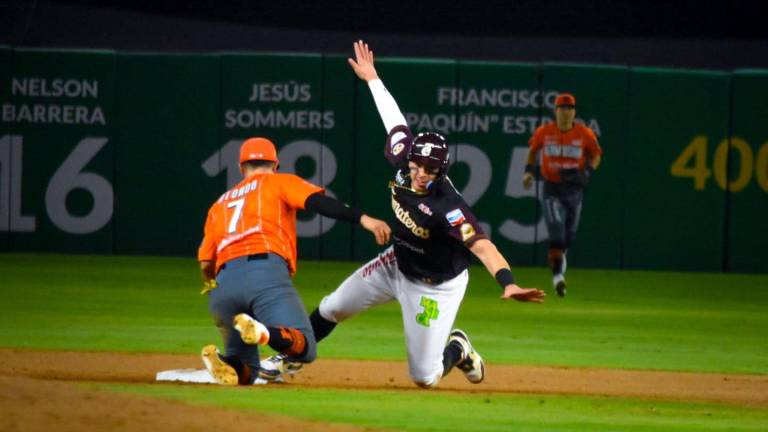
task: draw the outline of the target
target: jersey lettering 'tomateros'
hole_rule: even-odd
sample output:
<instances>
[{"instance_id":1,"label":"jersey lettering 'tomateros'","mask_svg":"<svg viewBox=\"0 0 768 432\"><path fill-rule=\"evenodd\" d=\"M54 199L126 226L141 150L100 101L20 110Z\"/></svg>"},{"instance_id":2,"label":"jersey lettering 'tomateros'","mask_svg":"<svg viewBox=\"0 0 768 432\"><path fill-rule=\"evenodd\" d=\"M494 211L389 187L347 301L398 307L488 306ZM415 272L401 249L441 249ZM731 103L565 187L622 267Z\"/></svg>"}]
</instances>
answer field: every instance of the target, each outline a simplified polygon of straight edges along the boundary
<instances>
[{"instance_id":1,"label":"jersey lettering 'tomateros'","mask_svg":"<svg viewBox=\"0 0 768 432\"><path fill-rule=\"evenodd\" d=\"M561 183L560 171L562 169L584 169L588 159L602 154L602 150L593 131L582 124L575 123L573 128L565 132L560 131L555 123L548 123L539 127L529 141L530 150L535 153L542 149L541 174L546 180L553 183Z\"/></svg>"},{"instance_id":2,"label":"jersey lettering 'tomateros'","mask_svg":"<svg viewBox=\"0 0 768 432\"><path fill-rule=\"evenodd\" d=\"M397 170L395 178L390 187L391 195L391 206L394 216L392 223L394 250L399 269L405 276L436 282L452 279L468 268L470 261L470 247L478 240L486 238L473 212L447 177L437 180L430 188L429 193L419 193L411 189L407 156L412 144L413 134L407 126L399 125L390 130L385 148L385 157Z\"/></svg>"},{"instance_id":3,"label":"jersey lettering 'tomateros'","mask_svg":"<svg viewBox=\"0 0 768 432\"><path fill-rule=\"evenodd\" d=\"M253 254L271 252L279 255L287 261L291 275L295 274L297 257L296 238L296 209L304 209L304 203L309 196L324 189L307 182L294 174L272 173L274 174L256 174L248 177L222 195L210 208L205 225L204 237L198 252L198 261L216 261L216 272L225 263L232 259Z\"/></svg>"}]
</instances>

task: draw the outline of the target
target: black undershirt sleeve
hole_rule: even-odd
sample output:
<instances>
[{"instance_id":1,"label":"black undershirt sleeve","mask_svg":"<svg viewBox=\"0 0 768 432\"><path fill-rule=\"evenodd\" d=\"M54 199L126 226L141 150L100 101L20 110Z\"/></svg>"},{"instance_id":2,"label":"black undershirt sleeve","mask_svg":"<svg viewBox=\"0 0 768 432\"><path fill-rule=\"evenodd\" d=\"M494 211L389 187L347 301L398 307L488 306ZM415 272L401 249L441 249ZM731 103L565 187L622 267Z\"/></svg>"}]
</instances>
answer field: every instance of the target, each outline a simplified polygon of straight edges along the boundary
<instances>
[{"instance_id":1,"label":"black undershirt sleeve","mask_svg":"<svg viewBox=\"0 0 768 432\"><path fill-rule=\"evenodd\" d=\"M321 192L316 192L308 197L305 202L305 209L316 212L324 216L339 220L355 223L359 223L360 219L363 214L359 209L353 208L334 198L327 196Z\"/></svg>"}]
</instances>

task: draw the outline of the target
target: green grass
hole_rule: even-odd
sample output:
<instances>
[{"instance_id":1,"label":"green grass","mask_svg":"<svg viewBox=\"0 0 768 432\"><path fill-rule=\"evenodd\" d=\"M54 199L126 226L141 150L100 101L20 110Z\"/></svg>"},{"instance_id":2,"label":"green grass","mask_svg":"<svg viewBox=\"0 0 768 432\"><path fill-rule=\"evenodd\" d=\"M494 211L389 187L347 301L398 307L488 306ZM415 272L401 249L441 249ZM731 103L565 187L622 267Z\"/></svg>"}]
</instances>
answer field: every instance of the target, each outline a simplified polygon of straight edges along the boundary
<instances>
[{"instance_id":1,"label":"green grass","mask_svg":"<svg viewBox=\"0 0 768 432\"><path fill-rule=\"evenodd\" d=\"M768 275L746 275L592 270L570 269L569 274L569 296L563 300L551 295L543 305L503 302L491 277L481 267L472 267L470 286L456 322L472 336L473 343L489 362L500 363L768 374ZM46 349L195 353L206 343L218 342L219 336L208 315L205 297L198 295L200 285L196 261L188 258L101 257L1 254L0 346ZM340 325L331 337L320 345L321 357L405 360L405 350L399 306L395 303L372 309ZM358 265L354 263L302 262L295 281L309 311ZM540 268L515 269L519 282L551 290L548 271Z\"/></svg>"},{"instance_id":2,"label":"green grass","mask_svg":"<svg viewBox=\"0 0 768 432\"><path fill-rule=\"evenodd\" d=\"M371 428L394 429L413 431L509 431L694 431L764 431L768 421L768 411L699 403L668 402L598 397L572 397L545 395L519 395L445 392L441 391L374 391L292 388L288 386L261 386L257 388L192 387L173 385L100 385L97 388L145 395L203 405L210 405L247 411L284 415L302 419L350 424Z\"/></svg>"},{"instance_id":3,"label":"green grass","mask_svg":"<svg viewBox=\"0 0 768 432\"><path fill-rule=\"evenodd\" d=\"M499 301L499 289L481 267L471 269L471 283L456 323L472 336L473 343L489 362L522 364L768 374L768 275L641 272L570 269L568 298L549 297L543 305ZM196 354L203 345L220 340L208 314L206 298L199 295L198 267L194 259L3 254L0 263L0 346L45 349L183 353ZM624 431L741 431L766 430L768 411L726 405L597 397L408 391L377 391L265 386L254 388L226 388L209 386L93 384L101 390L144 394L153 397L374 428L417 430ZM399 306L392 303L366 312L344 323L319 348L321 358L406 359ZM310 310L358 265L353 263L301 262L295 283ZM517 279L527 286L538 286L551 292L549 271L539 268L515 269Z\"/></svg>"}]
</instances>

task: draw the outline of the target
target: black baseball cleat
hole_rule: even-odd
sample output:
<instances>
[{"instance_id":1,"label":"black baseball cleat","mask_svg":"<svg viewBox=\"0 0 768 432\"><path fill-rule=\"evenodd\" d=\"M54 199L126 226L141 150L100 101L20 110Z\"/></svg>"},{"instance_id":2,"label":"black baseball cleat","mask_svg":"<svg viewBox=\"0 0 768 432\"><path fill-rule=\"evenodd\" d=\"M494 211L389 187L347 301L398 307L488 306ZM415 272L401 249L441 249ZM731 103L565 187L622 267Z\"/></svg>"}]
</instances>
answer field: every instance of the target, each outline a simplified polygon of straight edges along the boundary
<instances>
[{"instance_id":1,"label":"black baseball cleat","mask_svg":"<svg viewBox=\"0 0 768 432\"><path fill-rule=\"evenodd\" d=\"M455 366L463 372L468 380L473 383L479 383L483 381L485 373L484 366L484 362L481 356L473 348L466 333L459 329L454 329L449 336L448 343L456 343L461 347L462 353L462 360Z\"/></svg>"},{"instance_id":2,"label":"black baseball cleat","mask_svg":"<svg viewBox=\"0 0 768 432\"><path fill-rule=\"evenodd\" d=\"M553 277L553 283L556 292L559 297L565 297L567 290L566 291L567 285L564 277L561 273Z\"/></svg>"}]
</instances>

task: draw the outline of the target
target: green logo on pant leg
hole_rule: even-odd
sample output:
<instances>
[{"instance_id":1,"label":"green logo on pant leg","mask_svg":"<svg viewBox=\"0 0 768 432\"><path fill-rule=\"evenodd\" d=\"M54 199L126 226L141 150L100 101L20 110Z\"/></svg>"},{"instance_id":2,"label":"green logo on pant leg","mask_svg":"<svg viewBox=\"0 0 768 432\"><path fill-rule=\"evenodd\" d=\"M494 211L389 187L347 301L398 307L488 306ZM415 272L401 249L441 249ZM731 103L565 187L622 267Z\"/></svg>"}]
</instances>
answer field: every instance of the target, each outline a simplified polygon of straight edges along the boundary
<instances>
[{"instance_id":1,"label":"green logo on pant leg","mask_svg":"<svg viewBox=\"0 0 768 432\"><path fill-rule=\"evenodd\" d=\"M423 312L417 314L416 319L417 323L426 327L430 327L430 320L437 319L439 315L438 302L434 300L424 296L422 296L420 300L420 305L424 308Z\"/></svg>"}]
</instances>

